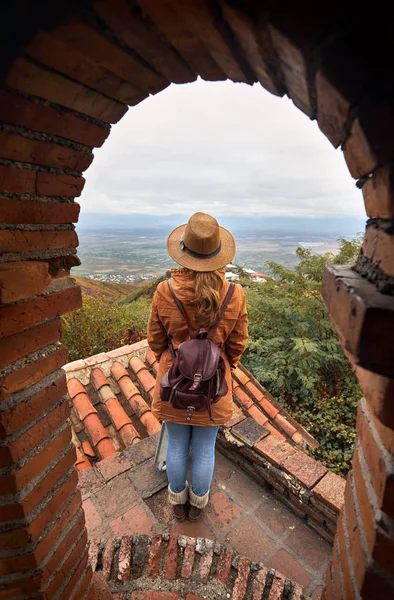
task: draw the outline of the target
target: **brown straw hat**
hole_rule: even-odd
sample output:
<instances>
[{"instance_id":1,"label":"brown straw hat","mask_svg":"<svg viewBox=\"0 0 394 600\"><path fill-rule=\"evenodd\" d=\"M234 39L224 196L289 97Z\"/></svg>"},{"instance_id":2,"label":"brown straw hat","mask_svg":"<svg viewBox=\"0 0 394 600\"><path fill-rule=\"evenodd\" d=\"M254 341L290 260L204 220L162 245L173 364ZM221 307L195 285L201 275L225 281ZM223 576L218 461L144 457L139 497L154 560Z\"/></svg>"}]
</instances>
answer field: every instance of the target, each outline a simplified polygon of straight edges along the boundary
<instances>
[{"instance_id":1,"label":"brown straw hat","mask_svg":"<svg viewBox=\"0 0 394 600\"><path fill-rule=\"evenodd\" d=\"M231 233L227 230L219 225L215 218L207 214L201 212L197 212L189 219L188 223L177 227L169 236L167 240L167 249L170 256L174 261L180 265L195 271L205 272L217 270L222 268L232 260L235 254L236 247L234 239Z\"/></svg>"}]
</instances>

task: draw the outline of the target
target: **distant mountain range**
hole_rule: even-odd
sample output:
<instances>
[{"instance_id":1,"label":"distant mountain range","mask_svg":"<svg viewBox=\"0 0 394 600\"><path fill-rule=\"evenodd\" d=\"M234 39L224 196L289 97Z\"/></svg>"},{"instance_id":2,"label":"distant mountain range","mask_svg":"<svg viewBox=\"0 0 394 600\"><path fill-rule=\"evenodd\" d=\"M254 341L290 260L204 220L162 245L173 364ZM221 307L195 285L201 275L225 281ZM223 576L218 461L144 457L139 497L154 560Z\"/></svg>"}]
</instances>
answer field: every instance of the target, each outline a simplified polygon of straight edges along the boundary
<instances>
[{"instance_id":1,"label":"distant mountain range","mask_svg":"<svg viewBox=\"0 0 394 600\"><path fill-rule=\"evenodd\" d=\"M298 234L328 234L334 237L345 236L356 236L359 232L364 231L366 218L309 218L287 217L267 217L252 215L250 216L217 216L219 223L234 232L267 231L290 232ZM174 228L180 224L187 222L190 215L157 215L129 214L125 215L84 213L82 209L78 226L79 230L86 230L140 229L141 233L154 230L157 232L161 231L166 235Z\"/></svg>"}]
</instances>

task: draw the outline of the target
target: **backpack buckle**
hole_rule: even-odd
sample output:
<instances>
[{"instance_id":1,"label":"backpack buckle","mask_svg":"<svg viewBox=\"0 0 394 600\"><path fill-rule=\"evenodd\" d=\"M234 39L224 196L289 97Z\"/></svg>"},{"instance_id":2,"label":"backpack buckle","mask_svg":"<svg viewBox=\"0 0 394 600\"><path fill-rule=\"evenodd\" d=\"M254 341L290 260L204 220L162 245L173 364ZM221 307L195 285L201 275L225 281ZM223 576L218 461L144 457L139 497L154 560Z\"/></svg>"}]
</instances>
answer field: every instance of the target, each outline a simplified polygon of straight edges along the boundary
<instances>
[{"instance_id":1,"label":"backpack buckle","mask_svg":"<svg viewBox=\"0 0 394 600\"><path fill-rule=\"evenodd\" d=\"M202 380L202 374L200 373L195 373L193 379L193 383L191 387L190 386L190 391L195 391L199 386Z\"/></svg>"},{"instance_id":2,"label":"backpack buckle","mask_svg":"<svg viewBox=\"0 0 394 600\"><path fill-rule=\"evenodd\" d=\"M195 407L191 406L188 406L186 410L186 421L189 422L191 421Z\"/></svg>"}]
</instances>

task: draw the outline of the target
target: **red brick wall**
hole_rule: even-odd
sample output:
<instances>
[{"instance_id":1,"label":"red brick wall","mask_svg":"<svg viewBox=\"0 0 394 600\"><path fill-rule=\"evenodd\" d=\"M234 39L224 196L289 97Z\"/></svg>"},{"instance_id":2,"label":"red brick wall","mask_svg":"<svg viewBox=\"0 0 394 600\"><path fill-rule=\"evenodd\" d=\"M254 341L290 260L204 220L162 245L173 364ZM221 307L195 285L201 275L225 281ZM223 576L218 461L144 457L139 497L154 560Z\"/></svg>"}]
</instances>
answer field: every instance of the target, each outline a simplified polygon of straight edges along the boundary
<instances>
[{"instance_id":1,"label":"red brick wall","mask_svg":"<svg viewBox=\"0 0 394 600\"><path fill-rule=\"evenodd\" d=\"M73 225L78 219L79 206L75 201L84 187L83 173L93 160L92 149L103 144L111 128L131 106L172 83L191 82L199 75L208 80L258 81L275 95L288 94L296 106L313 119L335 147L341 146L350 172L362 189L369 220L363 252L354 269L329 269L325 277L324 296L349 358L356 366L364 394L358 417L358 441L327 581L326 598L368 596L372 589L375 599L393 596L392 529L394 426L392 402L393 358L393 255L394 213L392 163L394 157L393 102L390 61L392 23L387 15L346 11L344 3L307 3L275 2L272 9L256 9L256 3L221 0L210 4L206 0L168 1L137 0L132 9L126 0L104 0L81 3L30 1L0 8L0 209L3 225L0 231L0 361L0 469L1 510L0 537L0 592L5 599L15 596L45 598L65 598L85 598L89 584L83 521L73 468L75 458L66 421L67 410L62 399L65 389L61 367L67 359L59 343L61 314L79 307L81 293L67 274L75 263L78 240ZM368 25L368 45L362 34Z\"/></svg>"}]
</instances>

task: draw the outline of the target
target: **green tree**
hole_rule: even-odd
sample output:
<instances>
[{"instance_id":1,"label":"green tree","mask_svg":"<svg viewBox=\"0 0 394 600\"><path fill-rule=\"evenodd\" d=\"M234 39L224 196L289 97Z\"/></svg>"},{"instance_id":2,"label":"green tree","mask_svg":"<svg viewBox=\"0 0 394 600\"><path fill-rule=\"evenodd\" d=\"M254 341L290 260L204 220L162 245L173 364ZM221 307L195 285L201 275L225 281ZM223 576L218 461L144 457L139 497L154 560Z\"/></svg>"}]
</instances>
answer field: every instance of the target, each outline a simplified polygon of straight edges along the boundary
<instances>
[{"instance_id":1,"label":"green tree","mask_svg":"<svg viewBox=\"0 0 394 600\"><path fill-rule=\"evenodd\" d=\"M67 349L70 361L90 356L102 352L108 351L143 338L146 331L150 310L151 302L149 298L141 298L130 304L111 304L101 299L84 296L82 308L62 317L62 340Z\"/></svg>"},{"instance_id":2,"label":"green tree","mask_svg":"<svg viewBox=\"0 0 394 600\"><path fill-rule=\"evenodd\" d=\"M243 361L259 380L310 432L321 444L314 454L333 471L343 474L349 469L355 435L355 420L357 404L361 394L357 381L348 362L343 353L321 297L320 292L324 268L330 262L343 264L354 262L361 244L361 239L350 241L341 240L338 254L315 255L309 249L297 248L298 264L293 270L276 263L268 263L273 277L264 284L249 284L246 289L249 315L249 343Z\"/></svg>"}]
</instances>

